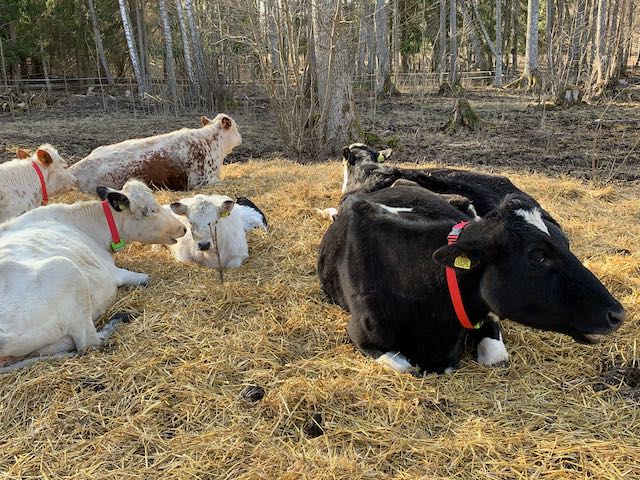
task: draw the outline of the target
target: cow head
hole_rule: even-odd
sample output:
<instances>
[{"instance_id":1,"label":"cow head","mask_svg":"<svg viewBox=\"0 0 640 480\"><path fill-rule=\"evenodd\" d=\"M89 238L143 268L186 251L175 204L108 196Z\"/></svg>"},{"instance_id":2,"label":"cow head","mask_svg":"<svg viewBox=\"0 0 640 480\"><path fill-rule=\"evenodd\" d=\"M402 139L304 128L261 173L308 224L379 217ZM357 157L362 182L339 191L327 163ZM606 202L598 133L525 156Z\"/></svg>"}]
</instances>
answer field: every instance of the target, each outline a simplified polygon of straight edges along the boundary
<instances>
[{"instance_id":1,"label":"cow head","mask_svg":"<svg viewBox=\"0 0 640 480\"><path fill-rule=\"evenodd\" d=\"M219 223L220 219L227 217L231 212L236 202L229 197L218 195L206 195L198 194L193 197L182 200L169 206L175 214L185 216L189 220L191 231L191 235L199 250L204 251L208 250L213 246L215 239L213 238L214 230Z\"/></svg>"},{"instance_id":2,"label":"cow head","mask_svg":"<svg viewBox=\"0 0 640 480\"><path fill-rule=\"evenodd\" d=\"M214 119L210 119L205 116L201 117L200 121L203 128L210 128L215 129L220 133L216 138L223 150L225 156L229 154L234 148L241 144L242 138L238 130L237 123L232 118L225 114L218 114Z\"/></svg>"},{"instance_id":3,"label":"cow head","mask_svg":"<svg viewBox=\"0 0 640 480\"><path fill-rule=\"evenodd\" d=\"M355 143L343 148L343 176L342 193L346 193L348 184L350 178L354 177L356 170L364 165L376 165L385 161L391 156L393 150L389 149L380 151L361 143Z\"/></svg>"},{"instance_id":4,"label":"cow head","mask_svg":"<svg viewBox=\"0 0 640 480\"><path fill-rule=\"evenodd\" d=\"M117 213L120 226L120 234L125 240L151 244L175 244L179 238L186 234L186 228L176 217L157 203L149 187L139 180L129 180L120 191L102 186L97 187L97 193L102 200L107 200Z\"/></svg>"},{"instance_id":5,"label":"cow head","mask_svg":"<svg viewBox=\"0 0 640 480\"><path fill-rule=\"evenodd\" d=\"M28 158L38 164L43 170L47 172L46 179L46 184L48 192L52 195L69 191L78 187L78 181L74 175L69 171L67 162L60 156L55 148L48 144L40 146L35 153ZM17 154L19 158L26 158L28 152L24 150L18 150Z\"/></svg>"},{"instance_id":6,"label":"cow head","mask_svg":"<svg viewBox=\"0 0 640 480\"><path fill-rule=\"evenodd\" d=\"M624 319L624 309L593 274L585 268L570 250L565 237L556 226L542 219L539 211L531 201L509 194L499 206L484 218L472 221L462 232L457 242L440 248L432 255L437 262L457 269L461 279L468 270L477 271L480 276L480 296L489 309L502 317L536 328L564 333L583 343L597 343L599 335L609 333L619 328ZM456 262L461 256L471 261Z\"/></svg>"}]
</instances>

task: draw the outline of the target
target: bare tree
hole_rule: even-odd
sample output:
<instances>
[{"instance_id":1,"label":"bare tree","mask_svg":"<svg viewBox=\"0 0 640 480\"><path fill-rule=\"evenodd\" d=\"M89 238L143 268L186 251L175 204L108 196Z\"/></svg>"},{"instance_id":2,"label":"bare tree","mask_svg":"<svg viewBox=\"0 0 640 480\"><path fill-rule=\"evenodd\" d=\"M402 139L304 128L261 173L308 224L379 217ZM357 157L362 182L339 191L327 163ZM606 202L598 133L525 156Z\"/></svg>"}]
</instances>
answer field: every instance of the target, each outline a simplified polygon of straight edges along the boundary
<instances>
[{"instance_id":1,"label":"bare tree","mask_svg":"<svg viewBox=\"0 0 640 480\"><path fill-rule=\"evenodd\" d=\"M131 61L138 87L139 93L142 94L145 92L145 83L143 78L138 55L136 49L135 40L128 15L125 0L118 0L123 27Z\"/></svg>"},{"instance_id":2,"label":"bare tree","mask_svg":"<svg viewBox=\"0 0 640 480\"><path fill-rule=\"evenodd\" d=\"M204 52L198 28L196 26L195 18L193 12L191 0L185 0L184 8L187 18L191 34L192 45L197 67L200 86L205 94L209 92L209 85L204 56Z\"/></svg>"},{"instance_id":3,"label":"bare tree","mask_svg":"<svg viewBox=\"0 0 640 480\"><path fill-rule=\"evenodd\" d=\"M440 74L440 81L442 82L444 78L443 78L446 67L447 50L446 37L446 0L440 0L439 3L440 10L439 11L439 52L438 71Z\"/></svg>"},{"instance_id":4,"label":"bare tree","mask_svg":"<svg viewBox=\"0 0 640 480\"><path fill-rule=\"evenodd\" d=\"M595 48L595 55L592 68L591 89L592 96L596 97L602 94L605 88L607 79L606 65L607 61L606 34L607 0L597 0L597 9L596 34L594 42Z\"/></svg>"},{"instance_id":5,"label":"bare tree","mask_svg":"<svg viewBox=\"0 0 640 480\"><path fill-rule=\"evenodd\" d=\"M102 37L98 23L96 14L93 2L93 0L87 0L88 9L91 17L94 34L94 38L99 59L101 65L105 74L108 85L113 85L113 80L110 71L109 65L106 58L105 51L103 46Z\"/></svg>"},{"instance_id":6,"label":"bare tree","mask_svg":"<svg viewBox=\"0 0 640 480\"><path fill-rule=\"evenodd\" d=\"M511 87L518 87L526 84L527 91L540 87L540 73L538 59L538 31L539 9L539 0L528 0L527 29L525 57L525 68L522 76L509 85Z\"/></svg>"},{"instance_id":7,"label":"bare tree","mask_svg":"<svg viewBox=\"0 0 640 480\"><path fill-rule=\"evenodd\" d=\"M458 79L457 64L457 17L456 0L450 0L449 25L450 29L449 36L450 43L449 48L449 80L452 85L456 84Z\"/></svg>"},{"instance_id":8,"label":"bare tree","mask_svg":"<svg viewBox=\"0 0 640 480\"><path fill-rule=\"evenodd\" d=\"M199 94L199 86L195 77L193 63L191 53L191 47L188 32L181 0L177 0L175 1L182 41L183 49L183 54L187 76L193 94Z\"/></svg>"},{"instance_id":9,"label":"bare tree","mask_svg":"<svg viewBox=\"0 0 640 480\"><path fill-rule=\"evenodd\" d=\"M502 9L501 0L496 0L496 41L495 70L495 87L502 87L502 66L503 62L502 55L502 17L501 19Z\"/></svg>"},{"instance_id":10,"label":"bare tree","mask_svg":"<svg viewBox=\"0 0 640 480\"><path fill-rule=\"evenodd\" d=\"M354 64L350 57L348 45L349 39L347 26L343 19L343 5L342 0L316 0L313 6L313 22L315 45L316 73L320 110L319 124L323 130L321 140L327 152L336 155L341 151L343 146L358 137L357 115L353 98L350 65Z\"/></svg>"},{"instance_id":11,"label":"bare tree","mask_svg":"<svg viewBox=\"0 0 640 480\"><path fill-rule=\"evenodd\" d=\"M165 49L165 68L172 97L175 103L178 97L175 67L175 63L173 55L173 43L170 22L166 7L165 0L158 0L160 15L162 23Z\"/></svg>"},{"instance_id":12,"label":"bare tree","mask_svg":"<svg viewBox=\"0 0 640 480\"><path fill-rule=\"evenodd\" d=\"M376 52L377 65L376 74L376 95L384 96L388 94L391 86L389 67L390 59L388 39L388 16L387 14L385 0L376 0L375 9Z\"/></svg>"}]
</instances>

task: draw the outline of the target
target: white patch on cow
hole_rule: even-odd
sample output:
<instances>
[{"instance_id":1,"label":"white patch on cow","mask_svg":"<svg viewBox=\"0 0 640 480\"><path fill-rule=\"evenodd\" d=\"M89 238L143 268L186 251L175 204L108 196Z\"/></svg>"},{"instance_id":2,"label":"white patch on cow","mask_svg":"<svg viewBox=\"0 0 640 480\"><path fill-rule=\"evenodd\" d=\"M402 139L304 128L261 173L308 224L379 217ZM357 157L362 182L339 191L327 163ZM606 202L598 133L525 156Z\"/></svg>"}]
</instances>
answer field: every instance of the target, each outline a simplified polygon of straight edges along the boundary
<instances>
[{"instance_id":1,"label":"white patch on cow","mask_svg":"<svg viewBox=\"0 0 640 480\"><path fill-rule=\"evenodd\" d=\"M396 371L401 373L405 373L414 367L411 364L401 353L397 352L387 352L378 358L377 357L376 362L383 364L391 368Z\"/></svg>"},{"instance_id":2,"label":"white patch on cow","mask_svg":"<svg viewBox=\"0 0 640 480\"><path fill-rule=\"evenodd\" d=\"M447 374L453 373L455 370L455 368L453 367L448 367L444 369L444 373Z\"/></svg>"},{"instance_id":3,"label":"white patch on cow","mask_svg":"<svg viewBox=\"0 0 640 480\"><path fill-rule=\"evenodd\" d=\"M480 217L477 213L477 212L473 204L469 204L468 208L467 209L468 213L474 218L472 219L479 219Z\"/></svg>"},{"instance_id":4,"label":"white patch on cow","mask_svg":"<svg viewBox=\"0 0 640 480\"><path fill-rule=\"evenodd\" d=\"M341 192L344 194L346 191L348 183L348 166L346 162L344 162L343 167L343 180Z\"/></svg>"},{"instance_id":5,"label":"white patch on cow","mask_svg":"<svg viewBox=\"0 0 640 480\"><path fill-rule=\"evenodd\" d=\"M414 208L402 207L392 207L382 204L377 204L380 206L384 209L392 213L397 214L405 212L412 212Z\"/></svg>"},{"instance_id":6,"label":"white patch on cow","mask_svg":"<svg viewBox=\"0 0 640 480\"><path fill-rule=\"evenodd\" d=\"M338 215L338 210L335 208L327 208L325 209L317 209L315 210L319 213L321 217L329 220L334 221L336 216Z\"/></svg>"},{"instance_id":7,"label":"white patch on cow","mask_svg":"<svg viewBox=\"0 0 640 480\"><path fill-rule=\"evenodd\" d=\"M354 143L348 146L349 150L353 149L354 148L368 148L367 145L366 145L362 143Z\"/></svg>"},{"instance_id":8,"label":"white patch on cow","mask_svg":"<svg viewBox=\"0 0 640 480\"><path fill-rule=\"evenodd\" d=\"M261 213L254 209L246 205L238 205L238 204L233 207L241 216L244 229L247 232L254 229L261 229L267 232L267 227L264 222L264 219Z\"/></svg>"},{"instance_id":9,"label":"white patch on cow","mask_svg":"<svg viewBox=\"0 0 640 480\"><path fill-rule=\"evenodd\" d=\"M488 338L488 337L482 339L477 346L477 362L488 367L494 366L503 362L508 362L509 356L502 339L501 333L499 339Z\"/></svg>"},{"instance_id":10,"label":"white patch on cow","mask_svg":"<svg viewBox=\"0 0 640 480\"><path fill-rule=\"evenodd\" d=\"M538 208L534 208L533 210L527 210L521 209L515 210L515 214L522 217L525 221L534 226L548 235L549 235L549 231L546 225L543 220L540 212Z\"/></svg>"}]
</instances>

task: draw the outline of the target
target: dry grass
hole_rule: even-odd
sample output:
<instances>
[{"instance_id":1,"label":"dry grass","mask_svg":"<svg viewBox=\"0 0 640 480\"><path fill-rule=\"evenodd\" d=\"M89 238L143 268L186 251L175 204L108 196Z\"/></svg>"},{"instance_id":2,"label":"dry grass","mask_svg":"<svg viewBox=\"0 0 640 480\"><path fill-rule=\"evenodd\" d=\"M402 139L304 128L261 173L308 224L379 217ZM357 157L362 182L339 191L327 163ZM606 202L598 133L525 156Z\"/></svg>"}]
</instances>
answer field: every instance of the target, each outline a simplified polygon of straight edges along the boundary
<instances>
[{"instance_id":1,"label":"dry grass","mask_svg":"<svg viewBox=\"0 0 640 480\"><path fill-rule=\"evenodd\" d=\"M121 326L106 348L77 358L41 364L0 377L0 478L23 478L270 479L489 478L640 478L640 419L637 388L621 382L603 382L601 376L610 366L637 367L640 308L640 192L628 186L598 190L575 180L513 175L514 182L538 198L566 227L576 252L627 307L628 321L610 340L595 348L576 344L570 338L505 323L505 340L512 359L508 368L488 369L466 357L455 374L418 378L394 373L357 353L346 337L347 314L324 300L315 275L316 251L327 222L314 215L314 208L336 205L341 174L338 163L306 166L271 160L226 166L224 184L207 192L248 195L267 213L273 230L250 235L251 257L241 269L226 272L224 285L220 285L215 271L175 263L166 251L159 253L146 246L132 245L116 259L121 266L150 273L154 281L148 289L122 290L112 311L129 310L139 314L131 323ZM253 383L265 387L266 397L252 406L239 399L242 388ZM309 428L309 420L315 413L324 430ZM161 193L163 202L180 195Z\"/></svg>"}]
</instances>

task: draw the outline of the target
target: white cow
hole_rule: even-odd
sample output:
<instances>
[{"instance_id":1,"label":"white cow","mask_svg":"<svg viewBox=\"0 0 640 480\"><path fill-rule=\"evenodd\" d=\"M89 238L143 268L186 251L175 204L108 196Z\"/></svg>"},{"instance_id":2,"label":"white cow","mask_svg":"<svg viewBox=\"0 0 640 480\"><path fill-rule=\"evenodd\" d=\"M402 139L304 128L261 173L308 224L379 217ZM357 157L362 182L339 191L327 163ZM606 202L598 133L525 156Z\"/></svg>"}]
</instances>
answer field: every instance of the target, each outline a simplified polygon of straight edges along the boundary
<instances>
[{"instance_id":1,"label":"white cow","mask_svg":"<svg viewBox=\"0 0 640 480\"><path fill-rule=\"evenodd\" d=\"M17 154L18 158L0 165L0 223L29 211L43 204L46 197L71 190L77 186L77 181L73 174L67 169L67 163L50 144L46 144L39 147L33 155L24 150L18 150Z\"/></svg>"},{"instance_id":2,"label":"white cow","mask_svg":"<svg viewBox=\"0 0 640 480\"><path fill-rule=\"evenodd\" d=\"M248 199L241 199L247 203L240 205L229 197L220 195L206 195L198 194L167 206L188 229L188 234L178 240L177 244L169 247L172 254L178 261L199 263L212 268L237 268L248 258L248 246L245 232L258 226L266 230L267 226L265 216Z\"/></svg>"},{"instance_id":3,"label":"white cow","mask_svg":"<svg viewBox=\"0 0 640 480\"><path fill-rule=\"evenodd\" d=\"M86 157L71 167L71 171L75 174L79 181L81 190L86 193L93 193L98 185L104 185L114 188L120 188L126 180L133 177L144 181L149 185L176 190L187 190L218 183L224 158L240 143L242 139L234 120L224 114L219 114L212 120L206 117L201 117L202 128L194 129L185 128L172 132L145 138L132 139L111 145L101 146L95 149Z\"/></svg>"},{"instance_id":4,"label":"white cow","mask_svg":"<svg viewBox=\"0 0 640 480\"><path fill-rule=\"evenodd\" d=\"M147 284L150 276L116 267L112 255L112 245L118 234L121 240L151 243L173 244L186 233L186 228L155 201L149 188L141 182L132 179L119 191L99 186L98 193L105 202L95 201L53 205L33 210L0 226L0 363L6 365L30 354L48 355L75 350L82 352L90 347L100 345L114 326L97 333L94 323L113 304L119 286ZM4 368L12 369L38 360L31 358ZM108 222L109 215L113 218L117 234L110 229Z\"/></svg>"}]
</instances>

